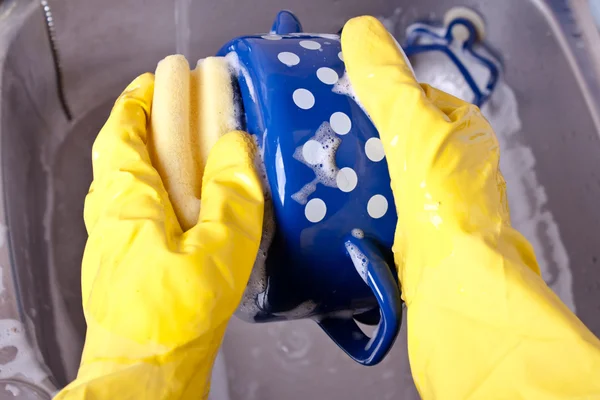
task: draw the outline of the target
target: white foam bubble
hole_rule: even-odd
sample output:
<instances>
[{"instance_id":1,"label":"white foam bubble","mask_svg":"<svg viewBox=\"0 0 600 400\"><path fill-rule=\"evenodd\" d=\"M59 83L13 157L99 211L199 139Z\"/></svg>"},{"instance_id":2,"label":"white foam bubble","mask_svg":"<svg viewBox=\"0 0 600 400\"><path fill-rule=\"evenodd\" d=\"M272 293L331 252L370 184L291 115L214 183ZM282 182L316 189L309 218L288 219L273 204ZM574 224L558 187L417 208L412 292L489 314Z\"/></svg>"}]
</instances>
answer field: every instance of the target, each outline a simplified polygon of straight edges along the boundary
<instances>
[{"instance_id":1,"label":"white foam bubble","mask_svg":"<svg viewBox=\"0 0 600 400\"><path fill-rule=\"evenodd\" d=\"M256 103L256 96L253 83L248 72L247 68L241 63L237 54L238 53L232 52L228 53L225 57L230 67L234 73L236 77L243 76L247 86L252 101Z\"/></svg>"},{"instance_id":2,"label":"white foam bubble","mask_svg":"<svg viewBox=\"0 0 600 400\"><path fill-rule=\"evenodd\" d=\"M352 236L358 239L363 239L365 236L364 231L360 229L356 228L352 230L351 233Z\"/></svg>"},{"instance_id":3,"label":"white foam bubble","mask_svg":"<svg viewBox=\"0 0 600 400\"><path fill-rule=\"evenodd\" d=\"M36 355L35 351L29 343L26 336L25 328L21 322L13 319L2 319L0 322L0 348L11 347L16 348L16 353L13 359L3 364L0 369L0 379L11 378L20 376L24 376L33 383L37 384L41 384L48 378L48 374L41 366L42 364Z\"/></svg>"},{"instance_id":4,"label":"white foam bubble","mask_svg":"<svg viewBox=\"0 0 600 400\"><path fill-rule=\"evenodd\" d=\"M291 196L294 200L303 205L307 203L309 197L316 189L316 185L320 183L326 186L337 188L337 183L336 179L339 170L335 161L335 155L341 141L331 128L328 122L323 122L316 132L314 136L306 142L313 141L319 143L321 147L321 151L316 153L321 158L318 160L311 158L315 154L311 152L311 157L308 161L304 155L304 145L296 147L293 157L313 170L315 177L312 181L306 183L302 189Z\"/></svg>"},{"instance_id":5,"label":"white foam bubble","mask_svg":"<svg viewBox=\"0 0 600 400\"><path fill-rule=\"evenodd\" d=\"M356 270L359 274L365 283L367 283L368 269L368 261L365 255L353 244L349 241L345 242L345 247L351 259Z\"/></svg>"},{"instance_id":6,"label":"white foam bubble","mask_svg":"<svg viewBox=\"0 0 600 400\"><path fill-rule=\"evenodd\" d=\"M400 6L394 9L392 14L388 16L377 16L377 19L383 24L387 31L394 35L395 33L397 24L400 22L400 18L402 15L403 10Z\"/></svg>"},{"instance_id":7,"label":"white foam bubble","mask_svg":"<svg viewBox=\"0 0 600 400\"><path fill-rule=\"evenodd\" d=\"M358 98L350 82L347 72L345 72L343 76L337 81L332 89L334 93L347 96L351 98L361 109L366 115L370 118L370 117L366 110ZM343 58L340 51L339 55L341 60Z\"/></svg>"},{"instance_id":8,"label":"white foam bubble","mask_svg":"<svg viewBox=\"0 0 600 400\"><path fill-rule=\"evenodd\" d=\"M21 391L17 386L10 384L6 384L5 386L5 390L11 393L13 397L16 397L20 395Z\"/></svg>"}]
</instances>

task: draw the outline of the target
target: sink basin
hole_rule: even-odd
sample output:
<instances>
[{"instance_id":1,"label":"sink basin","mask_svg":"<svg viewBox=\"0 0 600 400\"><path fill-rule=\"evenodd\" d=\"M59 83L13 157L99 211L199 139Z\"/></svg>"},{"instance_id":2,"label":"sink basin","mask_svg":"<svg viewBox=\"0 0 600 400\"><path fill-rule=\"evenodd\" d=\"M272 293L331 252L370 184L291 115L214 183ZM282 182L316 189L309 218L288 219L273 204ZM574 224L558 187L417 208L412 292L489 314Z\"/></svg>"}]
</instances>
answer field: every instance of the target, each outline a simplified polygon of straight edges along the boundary
<instances>
[{"instance_id":1,"label":"sink basin","mask_svg":"<svg viewBox=\"0 0 600 400\"><path fill-rule=\"evenodd\" d=\"M77 7L50 1L56 48L50 46L43 8L35 1L0 0L0 192L0 398L5 378L34 385L50 394L75 377L85 333L80 291L80 264L86 239L82 204L92 178L91 146L117 95L137 74L154 70L158 60L175 51L175 26L172 2L124 0L79 0ZM469 0L459 2L475 9L487 20L487 41L505 62L504 79L517 104L520 124L502 144L513 167L507 181L514 223L533 242L547 282L595 334L600 336L600 249L596 227L600 227L600 140L598 71L589 37L561 1L521 0ZM310 321L250 325L234 318L230 323L216 370L214 399L268 399L342 398L415 399L419 397L411 379L407 355L405 326L389 356L378 366L367 368L354 363ZM309 32L337 32L351 16L365 14L380 15L400 41L407 25L418 19L438 19L456 0L387 1L333 0L329 1L307 0L303 2L260 0L253 2L199 0L190 5L190 52L197 58L213 54L228 40L239 35L267 31L278 9L292 8ZM56 74L54 49L60 54L61 75Z\"/></svg>"}]
</instances>

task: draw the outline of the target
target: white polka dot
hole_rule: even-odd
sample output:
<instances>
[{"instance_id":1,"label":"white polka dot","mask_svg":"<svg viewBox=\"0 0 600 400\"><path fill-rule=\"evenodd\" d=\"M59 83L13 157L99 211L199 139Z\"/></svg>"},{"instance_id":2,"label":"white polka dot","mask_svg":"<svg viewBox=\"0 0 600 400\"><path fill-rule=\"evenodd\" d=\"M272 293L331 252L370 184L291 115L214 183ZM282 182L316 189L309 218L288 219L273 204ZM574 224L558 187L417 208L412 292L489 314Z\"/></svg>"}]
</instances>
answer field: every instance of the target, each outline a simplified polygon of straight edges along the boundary
<instances>
[{"instance_id":1,"label":"white polka dot","mask_svg":"<svg viewBox=\"0 0 600 400\"><path fill-rule=\"evenodd\" d=\"M308 140L303 146L302 150L302 154L305 161L310 164L313 165L320 163L323 157L323 149L322 144L315 140Z\"/></svg>"},{"instance_id":2,"label":"white polka dot","mask_svg":"<svg viewBox=\"0 0 600 400\"><path fill-rule=\"evenodd\" d=\"M310 50L317 50L321 48L321 46L318 42L310 40L303 40L299 42L300 46Z\"/></svg>"},{"instance_id":3,"label":"white polka dot","mask_svg":"<svg viewBox=\"0 0 600 400\"><path fill-rule=\"evenodd\" d=\"M315 99L313 94L307 89L299 88L301 89L296 89L293 93L293 99L295 104L300 108L306 110L312 108L315 103Z\"/></svg>"},{"instance_id":4,"label":"white polka dot","mask_svg":"<svg viewBox=\"0 0 600 400\"><path fill-rule=\"evenodd\" d=\"M338 58L342 61L344 61L343 55L341 51L338 53Z\"/></svg>"},{"instance_id":5,"label":"white polka dot","mask_svg":"<svg viewBox=\"0 0 600 400\"><path fill-rule=\"evenodd\" d=\"M365 152L367 156L370 160L374 162L378 162L382 160L385 155L382 143L379 138L370 138L365 145Z\"/></svg>"},{"instance_id":6,"label":"white polka dot","mask_svg":"<svg viewBox=\"0 0 600 400\"><path fill-rule=\"evenodd\" d=\"M339 189L344 192L351 192L357 185L358 178L356 173L353 169L348 167L343 167L345 168L340 169L336 177L336 182Z\"/></svg>"},{"instance_id":7,"label":"white polka dot","mask_svg":"<svg viewBox=\"0 0 600 400\"><path fill-rule=\"evenodd\" d=\"M286 65L291 66L297 65L300 61L300 59L296 54L289 52L280 52L277 57L278 57L279 61Z\"/></svg>"},{"instance_id":8,"label":"white polka dot","mask_svg":"<svg viewBox=\"0 0 600 400\"><path fill-rule=\"evenodd\" d=\"M325 217L327 209L325 202L319 198L315 198L310 200L305 207L305 215L307 219L311 222L316 223L320 221Z\"/></svg>"},{"instance_id":9,"label":"white polka dot","mask_svg":"<svg viewBox=\"0 0 600 400\"><path fill-rule=\"evenodd\" d=\"M267 35L260 36L264 39L269 40L279 40L283 38L279 35L273 34L269 34Z\"/></svg>"},{"instance_id":10,"label":"white polka dot","mask_svg":"<svg viewBox=\"0 0 600 400\"><path fill-rule=\"evenodd\" d=\"M332 85L336 83L337 82L339 77L337 73L332 69L327 67L321 67L316 72L318 79L322 82L326 84Z\"/></svg>"},{"instance_id":11,"label":"white polka dot","mask_svg":"<svg viewBox=\"0 0 600 400\"><path fill-rule=\"evenodd\" d=\"M331 115L330 120L330 125L334 132L340 135L345 135L350 131L351 127L351 121L349 117L345 113L341 112L336 112Z\"/></svg>"},{"instance_id":12,"label":"white polka dot","mask_svg":"<svg viewBox=\"0 0 600 400\"><path fill-rule=\"evenodd\" d=\"M377 194L371 197L368 202L367 207L368 214L374 219L378 219L382 217L386 214L388 207L388 203L386 198L382 195Z\"/></svg>"}]
</instances>

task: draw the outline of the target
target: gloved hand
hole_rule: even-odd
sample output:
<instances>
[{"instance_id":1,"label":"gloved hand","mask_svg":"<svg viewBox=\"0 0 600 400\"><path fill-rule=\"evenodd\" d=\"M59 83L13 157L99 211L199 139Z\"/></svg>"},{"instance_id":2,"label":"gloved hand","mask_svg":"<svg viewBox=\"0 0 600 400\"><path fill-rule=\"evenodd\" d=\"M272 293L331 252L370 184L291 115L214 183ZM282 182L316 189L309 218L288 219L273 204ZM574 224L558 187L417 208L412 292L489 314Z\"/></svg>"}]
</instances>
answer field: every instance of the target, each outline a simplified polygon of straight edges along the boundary
<instances>
[{"instance_id":1,"label":"gloved hand","mask_svg":"<svg viewBox=\"0 0 600 400\"><path fill-rule=\"evenodd\" d=\"M407 310L408 347L412 373L421 396L426 399L600 398L600 342L554 294L542 280L532 247L510 224L504 181L499 169L499 146L493 131L477 107L416 81L404 55L391 36L377 20L371 17L361 17L348 21L342 32L342 49L349 78L357 96L379 131L388 163L395 203L399 216L393 250Z\"/></svg>"},{"instance_id":2,"label":"gloved hand","mask_svg":"<svg viewBox=\"0 0 600 400\"><path fill-rule=\"evenodd\" d=\"M252 164L256 149L248 135L242 132L232 132L222 137L210 153L203 177L200 222L186 232L182 231L157 171L152 167L146 146L154 83L153 74L145 74L133 81L116 102L111 114L94 143L93 152L94 179L86 200L84 216L89 235L82 264L82 291L87 330L85 345L77 378L58 395L57 399L130 399L207 398L212 365L228 322L240 300L256 256L261 235L264 199L261 184Z\"/></svg>"}]
</instances>

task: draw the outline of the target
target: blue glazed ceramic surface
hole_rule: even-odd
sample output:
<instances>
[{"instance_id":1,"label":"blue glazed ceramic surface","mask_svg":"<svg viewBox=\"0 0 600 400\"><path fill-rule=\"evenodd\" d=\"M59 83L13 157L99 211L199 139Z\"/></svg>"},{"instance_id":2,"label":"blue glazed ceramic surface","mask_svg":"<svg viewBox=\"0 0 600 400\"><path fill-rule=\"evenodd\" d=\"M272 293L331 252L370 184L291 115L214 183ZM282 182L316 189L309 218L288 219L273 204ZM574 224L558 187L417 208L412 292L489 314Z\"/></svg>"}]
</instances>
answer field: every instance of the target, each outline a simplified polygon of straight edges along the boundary
<instances>
[{"instance_id":1,"label":"blue glazed ceramic surface","mask_svg":"<svg viewBox=\"0 0 600 400\"><path fill-rule=\"evenodd\" d=\"M351 357L364 364L375 364L388 352L398 331L401 317L401 303L391 249L397 219L386 162L377 131L360 107L352 98L349 84L344 76L345 69L338 35L299 33L300 24L291 13L282 12L277 17L271 34L237 38L222 48L218 55L227 56L236 69L245 118L245 129L255 136L261 150L271 195L276 230L267 258L263 276L253 273L253 278L262 282L250 282L242 312L244 318L259 322L290 318L313 318ZM352 318L358 315L358 319L380 325L372 339L364 335Z\"/></svg>"}]
</instances>

